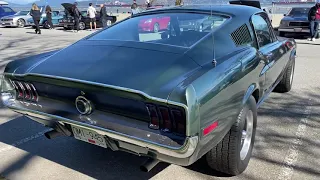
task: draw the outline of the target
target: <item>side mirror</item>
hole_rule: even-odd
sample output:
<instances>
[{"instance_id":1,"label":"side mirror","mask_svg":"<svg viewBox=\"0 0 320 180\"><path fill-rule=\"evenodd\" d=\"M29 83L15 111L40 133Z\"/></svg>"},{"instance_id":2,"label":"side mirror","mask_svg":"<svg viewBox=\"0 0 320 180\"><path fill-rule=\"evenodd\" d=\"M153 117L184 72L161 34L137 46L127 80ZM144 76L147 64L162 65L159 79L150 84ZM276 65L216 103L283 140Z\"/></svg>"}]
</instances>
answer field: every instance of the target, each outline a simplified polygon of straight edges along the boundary
<instances>
[{"instance_id":1,"label":"side mirror","mask_svg":"<svg viewBox=\"0 0 320 180\"><path fill-rule=\"evenodd\" d=\"M167 39L168 37L168 33L167 32L163 32L162 34L161 32L161 39Z\"/></svg>"}]
</instances>

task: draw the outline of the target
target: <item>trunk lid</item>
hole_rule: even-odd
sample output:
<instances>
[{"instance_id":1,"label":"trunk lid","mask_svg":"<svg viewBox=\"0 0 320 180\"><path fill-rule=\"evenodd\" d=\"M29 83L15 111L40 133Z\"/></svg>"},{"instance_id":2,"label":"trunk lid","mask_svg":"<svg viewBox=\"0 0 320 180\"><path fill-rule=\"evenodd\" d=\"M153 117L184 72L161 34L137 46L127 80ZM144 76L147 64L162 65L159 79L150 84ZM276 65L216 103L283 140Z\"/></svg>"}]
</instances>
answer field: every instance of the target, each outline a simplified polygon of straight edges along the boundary
<instances>
[{"instance_id":1,"label":"trunk lid","mask_svg":"<svg viewBox=\"0 0 320 180\"><path fill-rule=\"evenodd\" d=\"M184 49L177 47L169 47L165 48L160 45L140 43L129 43L113 44L108 41L87 41L85 40L73 45L44 60L31 68L22 67L15 72L37 74L62 77L93 82L137 90L145 93L151 96L166 99L170 93L178 84L184 80L200 66L183 54Z\"/></svg>"}]
</instances>

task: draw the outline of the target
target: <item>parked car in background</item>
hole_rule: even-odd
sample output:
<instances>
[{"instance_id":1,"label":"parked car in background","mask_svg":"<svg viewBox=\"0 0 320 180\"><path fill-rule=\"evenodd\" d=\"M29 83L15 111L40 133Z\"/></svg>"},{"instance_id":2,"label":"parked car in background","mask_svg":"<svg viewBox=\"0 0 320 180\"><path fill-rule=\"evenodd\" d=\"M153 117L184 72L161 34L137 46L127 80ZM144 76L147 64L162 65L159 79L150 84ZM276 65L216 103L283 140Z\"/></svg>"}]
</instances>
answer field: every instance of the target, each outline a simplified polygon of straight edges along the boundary
<instances>
[{"instance_id":1,"label":"parked car in background","mask_svg":"<svg viewBox=\"0 0 320 180\"><path fill-rule=\"evenodd\" d=\"M16 13L13 9L7 6L0 6L0 18L5 17L3 16L7 16L14 15Z\"/></svg>"},{"instance_id":2,"label":"parked car in background","mask_svg":"<svg viewBox=\"0 0 320 180\"><path fill-rule=\"evenodd\" d=\"M141 19L138 25L139 27L139 31L142 32L152 32L156 33L160 31L166 30L168 28L168 24L170 21L170 17L168 16L157 16L159 17L145 19Z\"/></svg>"},{"instance_id":3,"label":"parked car in background","mask_svg":"<svg viewBox=\"0 0 320 180\"><path fill-rule=\"evenodd\" d=\"M52 22L54 26L59 26L59 20L64 18L63 17L63 16L59 14L61 12L57 11L52 11ZM46 13L44 12L42 12L42 14L39 25L41 28L41 26L46 29L49 29L50 28L49 24L47 20ZM33 26L33 28L35 28L35 24L34 23L33 18L29 18L28 20L29 24Z\"/></svg>"},{"instance_id":4,"label":"parked car in background","mask_svg":"<svg viewBox=\"0 0 320 180\"><path fill-rule=\"evenodd\" d=\"M84 142L117 151L122 151L150 158L140 168L144 171L149 171L160 161L183 166L189 166L201 158L207 161L207 165L214 170L231 175L241 174L247 167L251 157L254 144L257 121L257 110L273 91L284 93L291 90L294 75L296 51L297 46L294 39L277 37L266 13L260 9L248 6L230 5L189 5L142 12L86 37L63 49L45 53L19 60L12 61L6 65L1 85L1 96L4 106L52 129L44 134L50 139L60 136L68 136ZM165 17L170 23L173 31L165 31L160 34L147 34L139 32L139 24L147 19L160 19ZM218 25L207 31L180 30L180 20L198 21L209 17L224 20Z\"/></svg>"},{"instance_id":5,"label":"parked car in background","mask_svg":"<svg viewBox=\"0 0 320 180\"><path fill-rule=\"evenodd\" d=\"M16 13L16 14L8 16L5 16L0 19L0 23L2 26L9 27L17 27L21 28L30 25L28 21L28 19L30 19L31 18L30 13L29 11L20 11Z\"/></svg>"},{"instance_id":6,"label":"parked car in background","mask_svg":"<svg viewBox=\"0 0 320 180\"><path fill-rule=\"evenodd\" d=\"M71 11L72 4L68 3L62 3L64 4L60 4L65 8L65 12L64 15L59 21L59 25L60 27L64 27L64 29L72 29L74 25L74 20L72 10ZM79 24L79 29L82 30L89 28L90 28L90 19L87 15L87 11L81 11L81 18ZM115 16L107 16L107 25L110 26L117 21L117 17ZM101 12L97 11L96 18L97 28L98 28L102 27L102 23L100 19L100 13Z\"/></svg>"},{"instance_id":7,"label":"parked car in background","mask_svg":"<svg viewBox=\"0 0 320 180\"><path fill-rule=\"evenodd\" d=\"M284 17L282 18L278 29L280 37L281 36L286 36L287 33L292 33L300 35L309 35L310 33L310 23L308 20L308 13L310 9L310 7L294 7L287 13L289 14L284 14Z\"/></svg>"}]
</instances>

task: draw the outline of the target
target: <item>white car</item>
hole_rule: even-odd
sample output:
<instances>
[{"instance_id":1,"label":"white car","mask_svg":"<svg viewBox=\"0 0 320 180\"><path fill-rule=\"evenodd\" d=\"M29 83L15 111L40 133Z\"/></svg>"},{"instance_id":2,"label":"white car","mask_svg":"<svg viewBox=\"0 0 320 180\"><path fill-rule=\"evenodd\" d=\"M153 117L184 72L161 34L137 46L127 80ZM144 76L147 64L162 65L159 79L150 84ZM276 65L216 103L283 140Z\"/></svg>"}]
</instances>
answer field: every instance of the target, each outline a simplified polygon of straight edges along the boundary
<instances>
[{"instance_id":1,"label":"white car","mask_svg":"<svg viewBox=\"0 0 320 180\"><path fill-rule=\"evenodd\" d=\"M27 19L32 18L29 11L20 11L16 13L16 14L8 16L5 16L0 19L0 23L2 26L9 27L19 27L21 28L29 25Z\"/></svg>"}]
</instances>

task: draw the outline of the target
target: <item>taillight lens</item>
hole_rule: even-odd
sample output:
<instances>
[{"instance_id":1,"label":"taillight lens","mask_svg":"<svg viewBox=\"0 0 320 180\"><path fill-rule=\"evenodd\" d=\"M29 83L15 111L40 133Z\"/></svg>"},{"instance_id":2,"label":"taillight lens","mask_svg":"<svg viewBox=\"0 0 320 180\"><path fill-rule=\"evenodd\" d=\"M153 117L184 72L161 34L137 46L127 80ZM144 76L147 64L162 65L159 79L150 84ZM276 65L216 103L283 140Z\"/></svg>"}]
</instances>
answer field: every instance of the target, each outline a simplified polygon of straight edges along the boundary
<instances>
[{"instance_id":1,"label":"taillight lens","mask_svg":"<svg viewBox=\"0 0 320 180\"><path fill-rule=\"evenodd\" d=\"M153 105L147 105L147 107L149 114L150 118L150 122L149 127L152 129L159 129L160 121L159 123L159 118L156 107Z\"/></svg>"},{"instance_id":2,"label":"taillight lens","mask_svg":"<svg viewBox=\"0 0 320 180\"><path fill-rule=\"evenodd\" d=\"M186 121L182 113L181 112L181 111L176 110L172 110L173 118L176 124L176 127L177 133L181 133L179 134L185 133L186 127Z\"/></svg>"},{"instance_id":3,"label":"taillight lens","mask_svg":"<svg viewBox=\"0 0 320 180\"><path fill-rule=\"evenodd\" d=\"M167 132L171 132L172 130L172 122L170 116L169 109L165 107L160 107L159 109L161 116L163 124L163 131Z\"/></svg>"},{"instance_id":4,"label":"taillight lens","mask_svg":"<svg viewBox=\"0 0 320 180\"><path fill-rule=\"evenodd\" d=\"M31 101L33 101L37 102L38 100L38 95L36 90L33 84L24 82L16 81L11 81L11 83L14 87L17 93L17 99L22 100Z\"/></svg>"},{"instance_id":5,"label":"taillight lens","mask_svg":"<svg viewBox=\"0 0 320 180\"><path fill-rule=\"evenodd\" d=\"M183 111L176 108L172 108L168 107L153 105L148 104L146 107L147 107L149 114L150 118L150 122L149 127L153 129L160 129L165 132L169 132L176 133L180 135L185 135L186 133L186 120L185 115Z\"/></svg>"}]
</instances>

